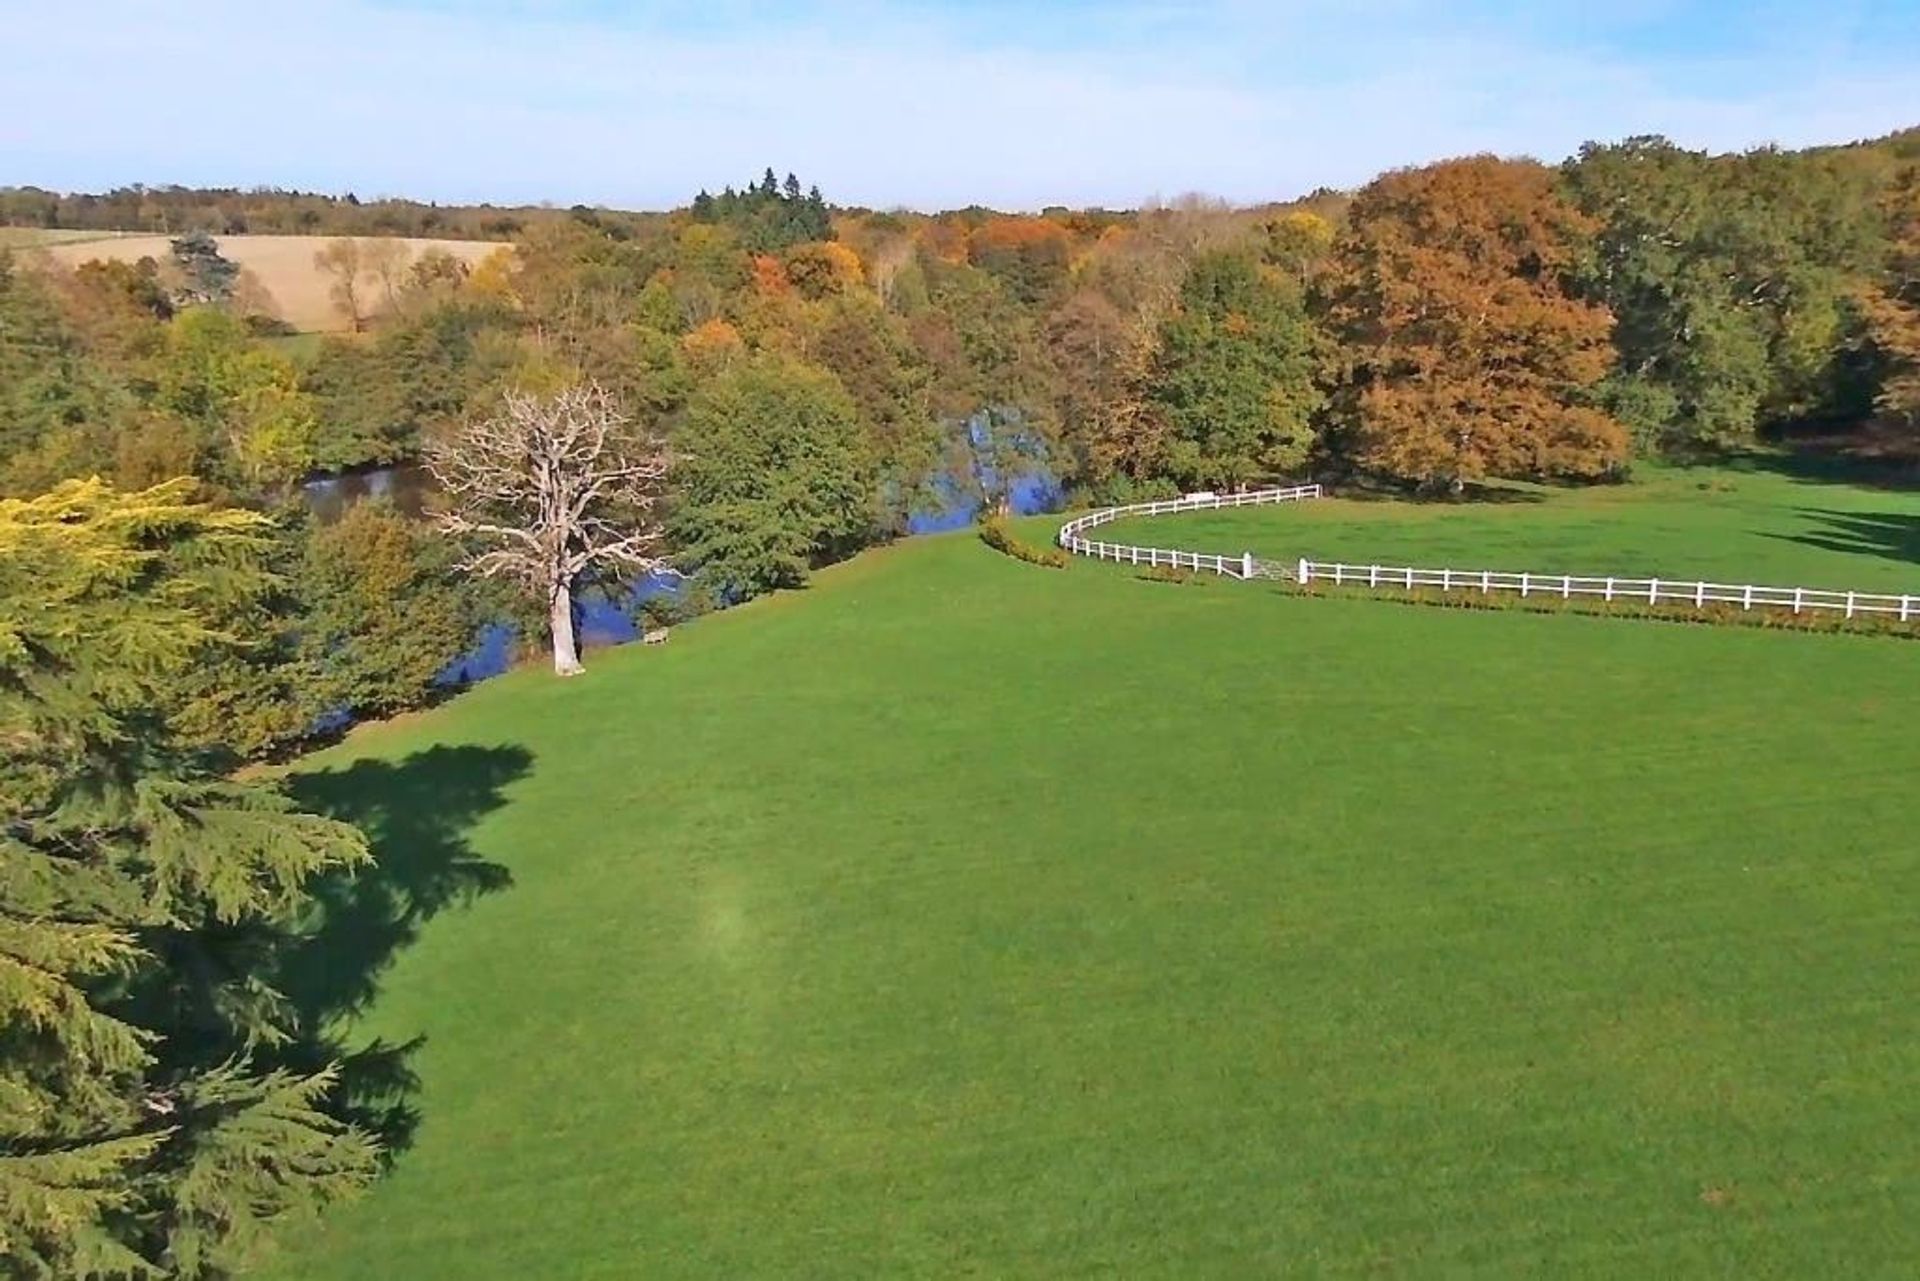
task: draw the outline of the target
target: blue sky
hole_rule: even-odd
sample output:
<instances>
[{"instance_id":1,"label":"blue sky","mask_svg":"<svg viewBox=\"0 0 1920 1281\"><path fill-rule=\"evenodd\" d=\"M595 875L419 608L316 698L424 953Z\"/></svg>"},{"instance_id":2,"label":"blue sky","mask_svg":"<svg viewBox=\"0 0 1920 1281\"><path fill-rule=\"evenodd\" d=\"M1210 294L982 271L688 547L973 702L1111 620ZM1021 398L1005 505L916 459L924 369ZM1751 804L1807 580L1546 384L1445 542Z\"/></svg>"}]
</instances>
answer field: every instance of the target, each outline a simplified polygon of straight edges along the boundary
<instances>
[{"instance_id":1,"label":"blue sky","mask_svg":"<svg viewBox=\"0 0 1920 1281\"><path fill-rule=\"evenodd\" d=\"M1560 159L1586 140L1653 131L1711 149L1846 140L1920 122L1920 0L1678 4L1655 0L1417 3L1412 0L852 0L616 2L612 0L203 0L180 6L137 0L0 0L0 183L92 190L131 182L283 186L437 199L665 207L772 166L820 184L833 200L885 207L1124 205L1196 191L1244 202L1288 197L1321 185L1356 185L1383 168L1480 150Z\"/></svg>"}]
</instances>

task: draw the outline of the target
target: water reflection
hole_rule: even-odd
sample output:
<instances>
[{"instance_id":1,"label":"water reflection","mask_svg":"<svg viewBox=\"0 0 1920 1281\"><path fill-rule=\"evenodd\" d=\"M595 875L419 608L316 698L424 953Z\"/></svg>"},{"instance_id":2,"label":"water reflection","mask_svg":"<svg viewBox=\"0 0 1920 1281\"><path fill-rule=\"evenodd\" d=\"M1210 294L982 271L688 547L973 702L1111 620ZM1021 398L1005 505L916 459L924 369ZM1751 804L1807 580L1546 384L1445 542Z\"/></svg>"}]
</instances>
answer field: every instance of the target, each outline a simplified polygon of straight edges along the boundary
<instances>
[{"instance_id":1,"label":"water reflection","mask_svg":"<svg viewBox=\"0 0 1920 1281\"><path fill-rule=\"evenodd\" d=\"M403 463L308 480L301 488L303 502L317 521L331 524L358 503L383 499L405 514L417 517L425 512L435 487L431 476L419 463ZM578 623L581 645L588 647L623 644L637 639L640 631L634 620L641 603L653 596L678 590L682 582L676 575L654 574L636 578L622 594L590 596L581 602ZM435 681L446 686L464 684L504 673L512 665L517 649L515 628L498 622L482 629L472 649L449 665ZM961 529L973 522L983 505L978 476L969 483L952 480L935 485L936 506L910 514L907 530L914 535ZM1008 487L1010 508L1018 515L1058 510L1063 499L1060 483L1043 468L1015 478Z\"/></svg>"}]
</instances>

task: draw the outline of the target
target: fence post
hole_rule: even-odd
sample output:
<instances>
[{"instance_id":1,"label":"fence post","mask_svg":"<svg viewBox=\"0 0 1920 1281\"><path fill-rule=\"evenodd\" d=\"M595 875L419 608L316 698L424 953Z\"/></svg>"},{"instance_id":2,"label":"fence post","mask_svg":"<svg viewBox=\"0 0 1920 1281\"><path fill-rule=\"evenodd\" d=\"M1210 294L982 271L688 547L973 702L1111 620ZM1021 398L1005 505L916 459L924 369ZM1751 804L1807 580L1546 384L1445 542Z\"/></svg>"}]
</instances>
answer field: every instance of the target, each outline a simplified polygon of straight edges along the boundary
<instances>
[{"instance_id":1,"label":"fence post","mask_svg":"<svg viewBox=\"0 0 1920 1281\"><path fill-rule=\"evenodd\" d=\"M1449 568L1443 567L1442 572L1442 583L1443 593L1450 591L1451 585L1451 572Z\"/></svg>"},{"instance_id":2,"label":"fence post","mask_svg":"<svg viewBox=\"0 0 1920 1281\"><path fill-rule=\"evenodd\" d=\"M1379 569L1380 568L1377 564L1370 567L1369 578L1369 587L1378 587Z\"/></svg>"},{"instance_id":3,"label":"fence post","mask_svg":"<svg viewBox=\"0 0 1920 1281\"><path fill-rule=\"evenodd\" d=\"M1802 606L1804 589L1797 586L1794 590L1793 612L1798 615L1802 610Z\"/></svg>"},{"instance_id":4,"label":"fence post","mask_svg":"<svg viewBox=\"0 0 1920 1281\"><path fill-rule=\"evenodd\" d=\"M1657 604L1657 596L1658 578L1649 579L1649 604Z\"/></svg>"},{"instance_id":5,"label":"fence post","mask_svg":"<svg viewBox=\"0 0 1920 1281\"><path fill-rule=\"evenodd\" d=\"M1696 609L1704 607L1704 598L1705 582L1696 582L1695 600L1694 603Z\"/></svg>"},{"instance_id":6,"label":"fence post","mask_svg":"<svg viewBox=\"0 0 1920 1281\"><path fill-rule=\"evenodd\" d=\"M1905 622L1909 620L1910 598L1904 594L1900 597L1899 620Z\"/></svg>"},{"instance_id":7,"label":"fence post","mask_svg":"<svg viewBox=\"0 0 1920 1281\"><path fill-rule=\"evenodd\" d=\"M1296 580L1303 585L1311 582L1311 566L1306 557L1300 557L1298 562Z\"/></svg>"},{"instance_id":8,"label":"fence post","mask_svg":"<svg viewBox=\"0 0 1920 1281\"><path fill-rule=\"evenodd\" d=\"M1751 610L1753 602L1753 586L1749 584L1744 586L1743 597L1743 609L1747 610Z\"/></svg>"},{"instance_id":9,"label":"fence post","mask_svg":"<svg viewBox=\"0 0 1920 1281\"><path fill-rule=\"evenodd\" d=\"M1529 595L1530 587L1530 576L1528 572L1522 572L1521 577L1520 591L1523 598L1525 598Z\"/></svg>"},{"instance_id":10,"label":"fence post","mask_svg":"<svg viewBox=\"0 0 1920 1281\"><path fill-rule=\"evenodd\" d=\"M1853 619L1855 612L1855 592L1849 591L1846 595L1845 617L1849 619Z\"/></svg>"},{"instance_id":11,"label":"fence post","mask_svg":"<svg viewBox=\"0 0 1920 1281\"><path fill-rule=\"evenodd\" d=\"M1571 591L1571 580L1570 576L1563 576L1563 599L1570 599Z\"/></svg>"},{"instance_id":12,"label":"fence post","mask_svg":"<svg viewBox=\"0 0 1920 1281\"><path fill-rule=\"evenodd\" d=\"M1605 585L1604 597L1606 601L1611 602L1614 597L1615 581L1613 577L1609 576L1606 580Z\"/></svg>"},{"instance_id":13,"label":"fence post","mask_svg":"<svg viewBox=\"0 0 1920 1281\"><path fill-rule=\"evenodd\" d=\"M1243 581L1251 580L1254 575L1254 561L1250 551L1243 552L1242 577Z\"/></svg>"}]
</instances>

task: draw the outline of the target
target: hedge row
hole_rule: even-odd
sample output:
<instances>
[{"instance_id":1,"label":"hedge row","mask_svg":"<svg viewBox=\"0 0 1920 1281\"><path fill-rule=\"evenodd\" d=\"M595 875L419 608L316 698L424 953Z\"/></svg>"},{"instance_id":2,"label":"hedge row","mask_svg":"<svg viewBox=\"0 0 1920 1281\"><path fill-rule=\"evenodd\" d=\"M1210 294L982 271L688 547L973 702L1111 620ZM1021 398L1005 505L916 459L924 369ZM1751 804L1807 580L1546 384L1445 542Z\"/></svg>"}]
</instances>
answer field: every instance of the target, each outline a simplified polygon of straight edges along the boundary
<instances>
[{"instance_id":1,"label":"hedge row","mask_svg":"<svg viewBox=\"0 0 1920 1281\"><path fill-rule=\"evenodd\" d=\"M1714 603L1699 606L1617 600L1610 602L1594 597L1521 596L1463 591L1447 592L1431 588L1359 588L1313 583L1302 586L1296 583L1287 586L1295 594L1319 597L1381 600L1402 604L1441 608L1545 614L1570 613L1699 625L1733 626L1815 633L1848 633L1920 640L1920 619L1903 622L1893 615L1859 614L1850 619L1841 613L1825 611L1794 612L1770 608L1744 609L1732 604Z\"/></svg>"},{"instance_id":2,"label":"hedge row","mask_svg":"<svg viewBox=\"0 0 1920 1281\"><path fill-rule=\"evenodd\" d=\"M1069 562L1068 554L1061 548L1035 546L1014 534L1004 518L996 515L985 521L981 527L980 537L987 545L1004 554L1027 563L1052 568L1065 568Z\"/></svg>"}]
</instances>

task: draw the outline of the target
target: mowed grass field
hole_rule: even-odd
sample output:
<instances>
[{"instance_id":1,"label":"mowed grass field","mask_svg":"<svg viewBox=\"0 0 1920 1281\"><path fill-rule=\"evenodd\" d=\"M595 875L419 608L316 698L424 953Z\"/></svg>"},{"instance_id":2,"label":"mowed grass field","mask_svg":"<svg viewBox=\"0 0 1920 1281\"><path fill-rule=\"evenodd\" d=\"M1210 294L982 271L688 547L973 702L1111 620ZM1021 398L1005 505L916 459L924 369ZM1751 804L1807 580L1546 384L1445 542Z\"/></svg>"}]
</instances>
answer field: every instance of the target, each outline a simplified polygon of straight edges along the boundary
<instances>
[{"instance_id":1,"label":"mowed grass field","mask_svg":"<svg viewBox=\"0 0 1920 1281\"><path fill-rule=\"evenodd\" d=\"M1912 1126L1920 1066L1920 746L1912 729L1920 645L1896 640L1430 609L1292 596L1264 584L1149 584L1112 565L1030 568L958 534L915 540L821 574L815 586L677 629L669 647L597 653L579 681L526 670L299 764L295 790L375 832L384 867L331 981L378 988L354 1035L418 1044L415 1140L366 1200L289 1239L266 1273L281 1278L1539 1276L1901 1276L1920 1254L1920 1156ZM1504 519L1506 511L1420 512L1391 527L1429 559L1460 521ZM1676 563L1717 564L1719 529L1670 511ZM1822 578L1869 579L1883 557L1826 550ZM1886 494L1818 489L1818 501L1905 512ZM1799 531L1795 490L1774 524Z\"/></svg>"},{"instance_id":2,"label":"mowed grass field","mask_svg":"<svg viewBox=\"0 0 1920 1281\"><path fill-rule=\"evenodd\" d=\"M224 257L254 272L272 296L280 317L302 332L340 332L351 327L330 296L335 277L314 267L314 256L334 237L287 235L223 235L214 237ZM72 267L91 260L137 261L141 257L165 258L170 250L170 236L125 235L102 239L59 241L43 246L52 258ZM429 249L443 250L473 267L504 245L491 242L422 238L400 238L415 258ZM369 307L378 301L378 285L370 280L362 280L361 289Z\"/></svg>"},{"instance_id":3,"label":"mowed grass field","mask_svg":"<svg viewBox=\"0 0 1920 1281\"><path fill-rule=\"evenodd\" d=\"M1410 502L1341 497L1270 507L1228 509L1114 522L1095 536L1107 541L1231 554L1249 551L1262 558L1467 569L1701 579L1723 582L1900 592L1920 591L1920 475L1909 488L1877 488L1792 473L1793 459L1783 456L1745 470L1643 466L1632 484L1575 489L1511 485L1497 503Z\"/></svg>"}]
</instances>

